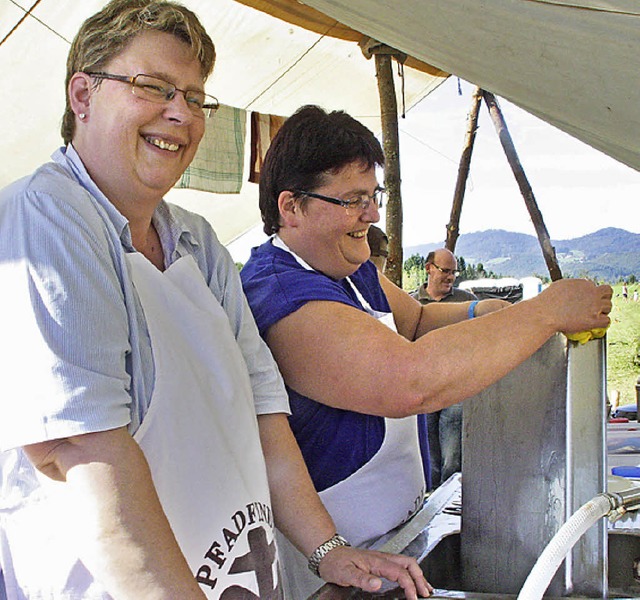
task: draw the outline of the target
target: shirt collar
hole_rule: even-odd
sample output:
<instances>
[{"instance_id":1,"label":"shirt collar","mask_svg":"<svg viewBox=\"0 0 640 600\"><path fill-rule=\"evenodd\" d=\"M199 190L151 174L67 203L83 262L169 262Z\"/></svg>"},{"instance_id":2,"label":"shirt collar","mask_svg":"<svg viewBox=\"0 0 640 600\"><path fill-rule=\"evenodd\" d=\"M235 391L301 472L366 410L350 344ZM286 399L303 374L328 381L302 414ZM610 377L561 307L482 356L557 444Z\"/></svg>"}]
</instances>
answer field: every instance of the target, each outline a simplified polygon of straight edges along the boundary
<instances>
[{"instance_id":1,"label":"shirt collar","mask_svg":"<svg viewBox=\"0 0 640 600\"><path fill-rule=\"evenodd\" d=\"M123 245L128 251L134 251L128 220L115 207L101 191L91 178L73 145L69 142L68 146L59 148L52 156L53 160L60 165L76 179L82 187L88 190L102 208L117 231ZM176 253L181 241L193 247L197 247L198 243L184 222L175 216L166 202L162 200L154 213L153 222L167 255L171 258L171 263L178 257Z\"/></svg>"},{"instance_id":2,"label":"shirt collar","mask_svg":"<svg viewBox=\"0 0 640 600\"><path fill-rule=\"evenodd\" d=\"M89 192L104 211L109 220L115 228L124 246L131 251L133 251L132 241L127 219L122 215L100 190L96 184L91 178L77 152L70 142L66 147L61 147L52 155L52 159L61 166L75 178L83 188Z\"/></svg>"},{"instance_id":3,"label":"shirt collar","mask_svg":"<svg viewBox=\"0 0 640 600\"><path fill-rule=\"evenodd\" d=\"M453 295L454 288L452 287L450 291L446 294L439 300L436 300L432 297L430 295L427 290L427 281L420 286L418 294L420 299L428 300L430 301L437 302L441 301L449 296Z\"/></svg>"},{"instance_id":4,"label":"shirt collar","mask_svg":"<svg viewBox=\"0 0 640 600\"><path fill-rule=\"evenodd\" d=\"M173 262L182 255L179 248L183 245L189 246L193 249L197 248L199 244L195 237L184 221L176 214L171 209L171 205L162 199L156 210L153 217L153 223L159 235L167 254L170 258L170 263Z\"/></svg>"}]
</instances>

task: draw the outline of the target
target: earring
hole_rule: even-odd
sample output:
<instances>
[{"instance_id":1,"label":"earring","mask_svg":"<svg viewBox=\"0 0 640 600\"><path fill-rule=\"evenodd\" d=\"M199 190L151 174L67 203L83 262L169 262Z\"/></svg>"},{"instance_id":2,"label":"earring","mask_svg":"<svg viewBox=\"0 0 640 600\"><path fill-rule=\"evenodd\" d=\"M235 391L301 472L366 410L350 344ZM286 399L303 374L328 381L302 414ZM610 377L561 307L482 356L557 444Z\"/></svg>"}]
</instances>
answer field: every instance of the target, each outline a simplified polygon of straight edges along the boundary
<instances>
[{"instance_id":1,"label":"earring","mask_svg":"<svg viewBox=\"0 0 640 600\"><path fill-rule=\"evenodd\" d=\"M84 113L79 113L78 116L81 119L79 120L84 120L86 118L86 114Z\"/></svg>"}]
</instances>

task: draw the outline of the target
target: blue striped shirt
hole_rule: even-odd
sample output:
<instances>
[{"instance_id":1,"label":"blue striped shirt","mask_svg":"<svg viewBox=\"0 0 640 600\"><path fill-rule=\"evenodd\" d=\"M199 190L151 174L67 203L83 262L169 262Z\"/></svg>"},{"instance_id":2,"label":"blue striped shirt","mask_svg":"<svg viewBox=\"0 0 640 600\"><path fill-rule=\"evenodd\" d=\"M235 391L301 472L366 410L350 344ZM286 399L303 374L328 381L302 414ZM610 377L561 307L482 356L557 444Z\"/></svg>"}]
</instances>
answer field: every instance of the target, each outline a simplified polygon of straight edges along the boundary
<instances>
[{"instance_id":1,"label":"blue striped shirt","mask_svg":"<svg viewBox=\"0 0 640 600\"><path fill-rule=\"evenodd\" d=\"M51 162L0 192L0 292L2 296L0 320L0 451L37 442L128 425L130 432L136 432L148 408L153 390L154 368L149 337L140 303L128 273L125 253L134 252L128 223L91 180L75 150L70 146L56 151ZM251 375L257 414L288 412L287 395L271 354L259 336L245 298L235 264L204 218L162 201L152 219L161 239L167 266L187 253L193 256L211 290L225 310Z\"/></svg>"}]
</instances>

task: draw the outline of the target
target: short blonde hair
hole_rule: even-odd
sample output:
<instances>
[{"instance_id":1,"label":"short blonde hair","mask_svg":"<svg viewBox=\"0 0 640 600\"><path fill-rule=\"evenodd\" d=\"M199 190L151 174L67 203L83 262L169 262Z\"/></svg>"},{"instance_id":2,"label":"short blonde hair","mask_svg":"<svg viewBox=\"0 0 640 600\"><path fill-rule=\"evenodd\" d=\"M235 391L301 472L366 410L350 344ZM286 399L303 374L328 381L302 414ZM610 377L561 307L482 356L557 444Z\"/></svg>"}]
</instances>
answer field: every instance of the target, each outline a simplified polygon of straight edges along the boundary
<instances>
[{"instance_id":1,"label":"short blonde hair","mask_svg":"<svg viewBox=\"0 0 640 600\"><path fill-rule=\"evenodd\" d=\"M211 74L215 61L215 47L196 15L188 9L180 4L172 2L159 2L147 0L112 0L100 11L87 19L80 28L71 46L68 57L65 83L66 103L61 129L63 139L66 145L72 140L75 129L75 116L71 108L68 89L70 78L77 72L98 70L123 51L130 42L140 33L151 30L170 33L190 46L201 65L201 73L204 81Z\"/></svg>"}]
</instances>

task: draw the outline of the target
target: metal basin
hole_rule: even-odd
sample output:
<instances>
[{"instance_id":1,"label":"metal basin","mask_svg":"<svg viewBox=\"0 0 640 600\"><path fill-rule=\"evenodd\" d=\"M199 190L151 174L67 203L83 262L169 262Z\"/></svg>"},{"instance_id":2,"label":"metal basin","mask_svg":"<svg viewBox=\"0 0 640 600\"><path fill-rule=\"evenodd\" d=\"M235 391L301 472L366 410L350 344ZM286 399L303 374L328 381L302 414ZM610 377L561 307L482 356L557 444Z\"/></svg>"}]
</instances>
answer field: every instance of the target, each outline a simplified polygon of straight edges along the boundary
<instances>
[{"instance_id":1,"label":"metal basin","mask_svg":"<svg viewBox=\"0 0 640 600\"><path fill-rule=\"evenodd\" d=\"M436 590L430 598L457 598L463 600L515 600L517 595L480 593L463 589L460 573L460 533L455 533L443 538L437 545L420 563L426 577ZM640 536L622 533L610 533L608 537L609 559L608 579L609 587L609 598L632 599L640 599L640 581L639 577L640 553ZM404 594L398 589L388 589L382 593L370 594L354 588L342 588L332 585L326 585L309 600L399 600L404 598ZM581 600L585 597L571 596L572 600Z\"/></svg>"},{"instance_id":2,"label":"metal basin","mask_svg":"<svg viewBox=\"0 0 640 600\"><path fill-rule=\"evenodd\" d=\"M458 509L461 496L461 485L459 476L454 476L434 492L421 510L411 520L374 547L378 549L412 556L417 559L427 579L436 588L432 598L491 599L515 600L516 594L483 593L465 589L463 583L461 553L461 513ZM608 598L640 598L640 525L635 521L640 520L640 513L629 513L628 517L612 525L608 534ZM405 595L392 584L388 584L380 593L370 594L357 589L326 585L308 600L402 599ZM575 600L586 596L570 596Z\"/></svg>"}]
</instances>

